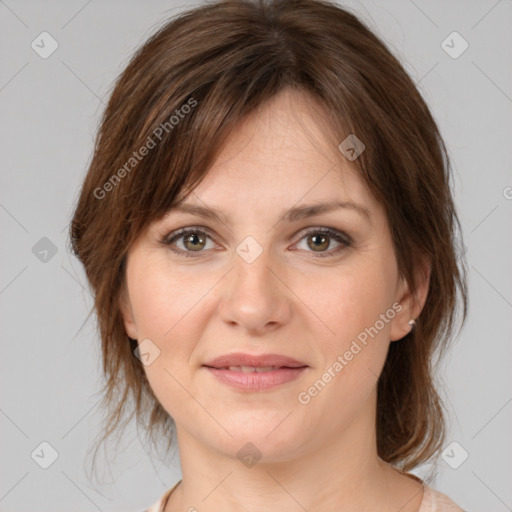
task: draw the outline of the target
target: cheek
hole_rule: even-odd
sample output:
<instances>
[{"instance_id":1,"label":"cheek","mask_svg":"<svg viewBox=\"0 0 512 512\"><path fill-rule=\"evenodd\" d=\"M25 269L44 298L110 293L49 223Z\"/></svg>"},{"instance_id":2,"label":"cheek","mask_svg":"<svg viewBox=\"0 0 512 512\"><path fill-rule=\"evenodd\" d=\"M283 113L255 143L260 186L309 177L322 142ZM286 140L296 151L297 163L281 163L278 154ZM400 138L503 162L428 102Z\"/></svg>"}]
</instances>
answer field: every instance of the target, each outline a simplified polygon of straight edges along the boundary
<instances>
[{"instance_id":1,"label":"cheek","mask_svg":"<svg viewBox=\"0 0 512 512\"><path fill-rule=\"evenodd\" d=\"M188 325L187 316L200 306L201 299L212 289L215 283L211 276L203 275L197 279L189 272L181 272L176 268L171 268L164 255L156 255L156 257L147 259L136 264L128 276L131 280L130 295L137 327L142 336L149 337L153 336L163 347L172 338L176 331L182 332L184 327Z\"/></svg>"},{"instance_id":2,"label":"cheek","mask_svg":"<svg viewBox=\"0 0 512 512\"><path fill-rule=\"evenodd\" d=\"M368 328L374 325L381 315L386 313L393 305L397 276L396 266L393 257L377 257L370 254L366 257L356 258L343 264L329 272L324 271L305 277L301 277L300 292L305 304L309 306L322 322L324 335L321 339L333 341L328 343L335 349L342 349L346 343ZM389 337L390 323L385 323L383 327L379 321L379 330L384 338Z\"/></svg>"},{"instance_id":3,"label":"cheek","mask_svg":"<svg viewBox=\"0 0 512 512\"><path fill-rule=\"evenodd\" d=\"M127 276L133 312L140 340L149 339L158 347L159 354L150 365L145 365L144 370L151 388L158 400L173 418L181 418L182 412L190 409L190 396L186 390L191 390L190 381L190 359L203 328L199 315L206 293L214 286L206 275L199 279L191 279L190 272L186 275L170 268L164 257L134 260L132 267L128 267Z\"/></svg>"},{"instance_id":4,"label":"cheek","mask_svg":"<svg viewBox=\"0 0 512 512\"><path fill-rule=\"evenodd\" d=\"M151 386L159 399L164 395L173 396L173 404L190 398L177 383L189 383L193 366L197 361L196 350L206 328L215 306L214 302L215 288L221 276L211 272L193 272L191 267L180 270L175 264L172 268L165 254L160 253L133 259L133 266L128 268L127 276L133 312L140 340L148 338L158 347L160 354L151 365L143 366Z\"/></svg>"},{"instance_id":5,"label":"cheek","mask_svg":"<svg viewBox=\"0 0 512 512\"><path fill-rule=\"evenodd\" d=\"M328 407L329 402L343 400L344 406L342 415L361 406L373 390L386 358L390 340L391 322L397 312L393 307L397 273L395 261L391 253L387 253L386 257L376 257L360 258L352 264L341 265L335 273L316 276L314 288L308 288L305 280L303 290L308 296L304 301L321 319L315 338L322 354L322 360L310 383L315 386L315 380L320 379L317 404Z\"/></svg>"}]
</instances>

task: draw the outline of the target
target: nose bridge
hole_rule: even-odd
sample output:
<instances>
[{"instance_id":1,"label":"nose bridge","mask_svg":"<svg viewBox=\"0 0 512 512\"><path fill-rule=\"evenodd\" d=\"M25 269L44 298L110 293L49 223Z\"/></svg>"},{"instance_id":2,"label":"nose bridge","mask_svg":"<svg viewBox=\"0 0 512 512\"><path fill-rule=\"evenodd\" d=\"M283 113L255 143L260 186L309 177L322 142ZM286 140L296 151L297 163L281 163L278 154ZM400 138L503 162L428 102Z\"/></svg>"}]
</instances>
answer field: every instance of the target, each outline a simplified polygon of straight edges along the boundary
<instances>
[{"instance_id":1,"label":"nose bridge","mask_svg":"<svg viewBox=\"0 0 512 512\"><path fill-rule=\"evenodd\" d=\"M236 248L236 252L233 256L233 272L230 272L229 283L222 300L221 313L225 321L238 324L248 330L256 331L277 323L285 322L290 312L289 298L286 293L286 289L275 275L278 271L276 267L276 262L270 247L264 247L252 237L247 237Z\"/></svg>"},{"instance_id":2,"label":"nose bridge","mask_svg":"<svg viewBox=\"0 0 512 512\"><path fill-rule=\"evenodd\" d=\"M272 249L268 246L264 247L252 237L247 237L237 246L234 261L235 270L233 278L234 283L233 292L241 294L242 298L247 293L251 296L261 295L260 300L268 300L275 295L275 283L271 282L276 278L271 270L274 266L272 255Z\"/></svg>"}]
</instances>

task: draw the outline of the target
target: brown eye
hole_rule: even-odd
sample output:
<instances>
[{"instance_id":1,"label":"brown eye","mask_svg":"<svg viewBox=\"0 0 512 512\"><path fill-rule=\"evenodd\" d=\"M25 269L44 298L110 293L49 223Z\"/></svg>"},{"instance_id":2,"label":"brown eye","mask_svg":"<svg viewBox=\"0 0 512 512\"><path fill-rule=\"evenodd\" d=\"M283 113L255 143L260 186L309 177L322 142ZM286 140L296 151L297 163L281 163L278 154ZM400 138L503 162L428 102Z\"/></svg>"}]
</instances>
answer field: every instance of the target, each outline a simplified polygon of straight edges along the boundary
<instances>
[{"instance_id":1,"label":"brown eye","mask_svg":"<svg viewBox=\"0 0 512 512\"><path fill-rule=\"evenodd\" d=\"M308 242L308 246L315 251L322 251L328 249L330 244L329 237L322 234L315 234L307 236Z\"/></svg>"},{"instance_id":2,"label":"brown eye","mask_svg":"<svg viewBox=\"0 0 512 512\"><path fill-rule=\"evenodd\" d=\"M202 253L206 253L208 249L216 247L210 236L203 230L193 228L189 229L185 229L183 228L168 235L162 242L170 248L174 253L188 257L200 256Z\"/></svg>"},{"instance_id":3,"label":"brown eye","mask_svg":"<svg viewBox=\"0 0 512 512\"><path fill-rule=\"evenodd\" d=\"M297 245L298 248L303 249L300 245L303 241L306 241L306 251L316 253L315 256L322 257L334 256L351 246L353 242L351 238L344 233L331 228L315 228L317 229L312 229L305 233ZM335 245L333 246L333 240Z\"/></svg>"},{"instance_id":4,"label":"brown eye","mask_svg":"<svg viewBox=\"0 0 512 512\"><path fill-rule=\"evenodd\" d=\"M182 237L185 246L187 250L195 251L199 251L203 249L206 244L206 237L201 234L191 233Z\"/></svg>"}]
</instances>

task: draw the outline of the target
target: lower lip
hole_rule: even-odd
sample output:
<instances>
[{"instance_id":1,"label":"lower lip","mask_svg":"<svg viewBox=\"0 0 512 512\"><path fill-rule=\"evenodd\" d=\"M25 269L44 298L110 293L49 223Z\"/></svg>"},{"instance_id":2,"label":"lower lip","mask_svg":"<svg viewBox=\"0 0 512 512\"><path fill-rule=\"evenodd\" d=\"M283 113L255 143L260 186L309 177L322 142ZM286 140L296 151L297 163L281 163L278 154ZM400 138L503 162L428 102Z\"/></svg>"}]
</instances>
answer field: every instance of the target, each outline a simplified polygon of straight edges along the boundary
<instances>
[{"instance_id":1,"label":"lower lip","mask_svg":"<svg viewBox=\"0 0 512 512\"><path fill-rule=\"evenodd\" d=\"M300 376L307 367L293 368L281 368L266 372L246 372L206 367L205 368L222 382L237 389L248 391L265 391L294 380Z\"/></svg>"}]
</instances>

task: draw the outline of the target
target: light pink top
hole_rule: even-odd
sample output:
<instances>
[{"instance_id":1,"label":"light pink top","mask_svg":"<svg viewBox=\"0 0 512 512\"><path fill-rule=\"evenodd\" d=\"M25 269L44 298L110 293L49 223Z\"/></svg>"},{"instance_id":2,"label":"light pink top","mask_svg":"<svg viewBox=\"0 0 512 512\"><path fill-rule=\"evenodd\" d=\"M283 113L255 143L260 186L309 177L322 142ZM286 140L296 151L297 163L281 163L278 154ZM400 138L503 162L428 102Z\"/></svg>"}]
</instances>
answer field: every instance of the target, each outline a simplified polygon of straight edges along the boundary
<instances>
[{"instance_id":1,"label":"light pink top","mask_svg":"<svg viewBox=\"0 0 512 512\"><path fill-rule=\"evenodd\" d=\"M423 484L424 493L423 494L423 498L418 512L465 512L464 510L452 501L449 497L442 493L437 491L426 484L420 479L414 475L410 474L409 475ZM143 512L163 512L166 504L171 494L181 481L180 480L170 489L154 504Z\"/></svg>"}]
</instances>

